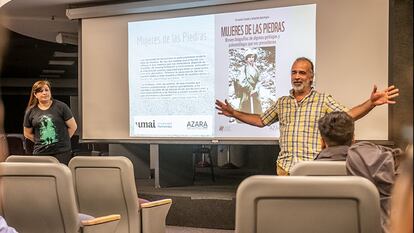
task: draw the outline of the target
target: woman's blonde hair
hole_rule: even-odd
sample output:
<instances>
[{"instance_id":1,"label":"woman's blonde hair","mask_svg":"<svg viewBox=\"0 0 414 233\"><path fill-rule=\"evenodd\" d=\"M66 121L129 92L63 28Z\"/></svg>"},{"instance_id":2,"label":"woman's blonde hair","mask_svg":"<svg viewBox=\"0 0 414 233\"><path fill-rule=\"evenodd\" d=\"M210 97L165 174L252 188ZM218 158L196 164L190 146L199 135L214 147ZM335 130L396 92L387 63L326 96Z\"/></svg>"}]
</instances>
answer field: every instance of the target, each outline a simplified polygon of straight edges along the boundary
<instances>
[{"instance_id":1,"label":"woman's blonde hair","mask_svg":"<svg viewBox=\"0 0 414 233\"><path fill-rule=\"evenodd\" d=\"M36 82L35 82L32 87L30 97L26 110L27 110L35 106L37 106L38 102L37 97L36 99L35 94L39 92L46 86L48 86L49 90L51 90L51 86L49 81L45 80L40 80Z\"/></svg>"}]
</instances>

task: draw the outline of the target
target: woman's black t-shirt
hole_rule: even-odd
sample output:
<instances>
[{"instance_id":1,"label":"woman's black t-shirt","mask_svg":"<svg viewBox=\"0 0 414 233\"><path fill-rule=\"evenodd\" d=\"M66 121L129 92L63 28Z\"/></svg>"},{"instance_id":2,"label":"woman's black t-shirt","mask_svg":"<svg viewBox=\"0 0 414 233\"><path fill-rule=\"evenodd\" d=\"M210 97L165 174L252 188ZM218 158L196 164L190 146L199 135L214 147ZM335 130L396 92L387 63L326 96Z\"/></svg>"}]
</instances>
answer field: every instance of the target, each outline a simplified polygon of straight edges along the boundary
<instances>
[{"instance_id":1,"label":"woman's black t-shirt","mask_svg":"<svg viewBox=\"0 0 414 233\"><path fill-rule=\"evenodd\" d=\"M34 145L33 154L56 154L71 151L71 144L66 123L65 122L73 117L72 112L66 104L58 100L54 100L48 110L41 110L37 105L26 111L23 125L27 128L33 128L34 138Z\"/></svg>"}]
</instances>

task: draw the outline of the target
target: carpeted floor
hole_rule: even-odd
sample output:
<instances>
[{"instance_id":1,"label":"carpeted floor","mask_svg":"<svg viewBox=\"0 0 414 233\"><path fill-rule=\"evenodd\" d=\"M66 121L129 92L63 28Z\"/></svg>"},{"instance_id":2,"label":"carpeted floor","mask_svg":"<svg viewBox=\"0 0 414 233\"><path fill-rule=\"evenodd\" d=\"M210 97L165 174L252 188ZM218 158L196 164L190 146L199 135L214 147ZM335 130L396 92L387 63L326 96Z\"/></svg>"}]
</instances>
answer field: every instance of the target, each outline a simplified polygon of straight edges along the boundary
<instances>
[{"instance_id":1,"label":"carpeted floor","mask_svg":"<svg viewBox=\"0 0 414 233\"><path fill-rule=\"evenodd\" d=\"M236 191L238 186L242 180L251 175L259 174L257 170L241 169L229 169L215 168L215 181L212 181L212 176L208 168L197 169L194 185L188 186L176 187L154 188L154 179L140 179L136 180L138 193L139 197L149 200L159 200L165 198L171 198L173 203L167 217L166 222L169 227L168 233L182 232L195 233L199 232L202 233L234 233L235 221L235 205Z\"/></svg>"}]
</instances>

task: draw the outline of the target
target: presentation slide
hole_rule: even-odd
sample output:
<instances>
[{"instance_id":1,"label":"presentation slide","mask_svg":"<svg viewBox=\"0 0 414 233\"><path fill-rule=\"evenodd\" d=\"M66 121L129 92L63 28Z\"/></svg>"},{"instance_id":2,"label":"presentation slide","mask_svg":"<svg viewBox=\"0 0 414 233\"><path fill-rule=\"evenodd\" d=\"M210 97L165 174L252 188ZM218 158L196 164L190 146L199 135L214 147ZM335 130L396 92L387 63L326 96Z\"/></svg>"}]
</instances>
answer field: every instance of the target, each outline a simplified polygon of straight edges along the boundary
<instances>
[{"instance_id":1,"label":"presentation slide","mask_svg":"<svg viewBox=\"0 0 414 233\"><path fill-rule=\"evenodd\" d=\"M279 138L278 124L262 128L253 127L228 117L218 115L214 104L216 99L222 100L227 99L235 109L249 113L260 114L267 110L280 96L288 95L291 88L289 68L296 57L305 56L315 61L316 34L316 4L305 5L226 13L142 21L128 22L128 68L130 137L160 137L255 138Z\"/></svg>"}]
</instances>

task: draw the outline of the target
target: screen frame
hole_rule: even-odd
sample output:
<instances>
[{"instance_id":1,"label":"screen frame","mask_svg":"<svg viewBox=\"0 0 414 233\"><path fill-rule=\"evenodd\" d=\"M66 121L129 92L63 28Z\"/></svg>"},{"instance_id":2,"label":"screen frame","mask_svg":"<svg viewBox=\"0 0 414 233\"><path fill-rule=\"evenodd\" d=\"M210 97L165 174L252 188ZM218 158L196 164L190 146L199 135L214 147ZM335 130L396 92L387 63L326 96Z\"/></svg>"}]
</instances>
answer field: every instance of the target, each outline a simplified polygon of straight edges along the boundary
<instances>
[{"instance_id":1,"label":"screen frame","mask_svg":"<svg viewBox=\"0 0 414 233\"><path fill-rule=\"evenodd\" d=\"M142 138L120 139L115 139L83 138L83 131L80 132L82 141L89 142L125 143L143 143L172 144L170 143L179 144L247 144L245 145L254 144L266 144L273 145L278 143L277 139L266 140L251 138L236 138L238 137L230 138L206 137L199 138L195 137L187 138L189 137L175 137L170 139L166 138ZM79 43L79 52L80 56L79 61L79 99L81 126L83 121L82 108L83 108L82 101L82 49L82 43ZM276 3L277 7L281 7L288 6L318 3L321 1L316 0L312 1L304 0L283 1L283 0ZM245 2L253 2L251 1L226 1L228 2L223 4L236 3L245 5L242 10L248 10L263 9L262 2L271 2L269 1L257 1L261 7L252 7L252 3L242 4ZM192 13L188 13L183 16L199 15L197 6ZM219 11L214 11L214 13L224 13L231 12L228 7ZM107 14L107 16L122 15L125 13L114 12L113 14ZM373 140L367 139L371 141L387 142L387 139ZM387 27L387 33L388 31L388 14L386 15ZM159 8L158 10L148 11L144 13L155 12L159 12ZM184 7L178 9L188 9L194 7ZM388 66L387 67L387 80L388 78ZM369 90L364 90L367 95ZM349 106L353 106L353 104L345 104ZM205 1L210 3L216 1ZM213 7L219 4L212 4ZM80 28L83 25L80 22ZM318 49L316 55L318 58ZM387 65L388 65L388 57L387 55ZM70 9L74 11L78 9ZM389 111L387 107L385 111ZM388 44L388 36L387 39L387 46ZM80 31L81 36L82 27ZM388 55L388 46L387 48L387 53ZM92 15L91 17L97 17ZM318 90L319 88L319 82L318 84ZM90 18L88 17L82 17L85 18ZM166 11L172 10L170 9Z\"/></svg>"}]
</instances>

